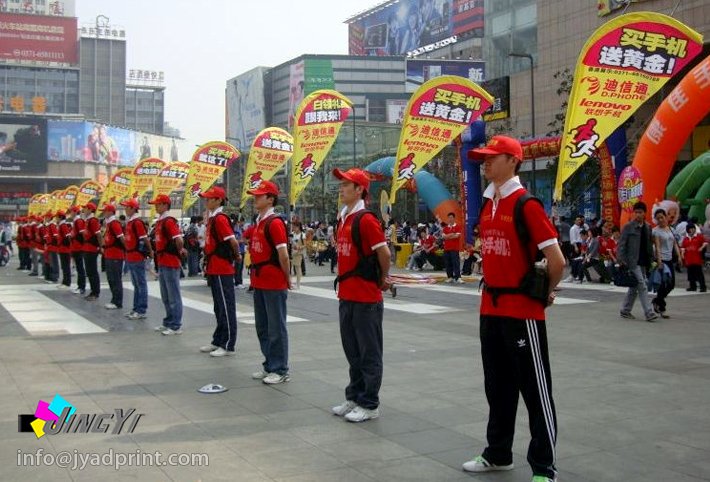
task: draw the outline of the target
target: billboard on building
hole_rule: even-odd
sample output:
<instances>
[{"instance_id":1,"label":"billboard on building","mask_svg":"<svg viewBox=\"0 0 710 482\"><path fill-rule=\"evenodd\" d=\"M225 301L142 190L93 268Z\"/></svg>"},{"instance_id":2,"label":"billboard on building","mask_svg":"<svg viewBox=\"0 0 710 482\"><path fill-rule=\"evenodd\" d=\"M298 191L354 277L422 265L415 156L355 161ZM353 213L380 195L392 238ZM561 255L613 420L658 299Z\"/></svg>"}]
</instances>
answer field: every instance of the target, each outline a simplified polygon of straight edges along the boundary
<instances>
[{"instance_id":1,"label":"billboard on building","mask_svg":"<svg viewBox=\"0 0 710 482\"><path fill-rule=\"evenodd\" d=\"M0 172L16 174L33 173L45 173L47 168L47 120L23 117L1 116L0 121Z\"/></svg>"},{"instance_id":2,"label":"billboard on building","mask_svg":"<svg viewBox=\"0 0 710 482\"><path fill-rule=\"evenodd\" d=\"M289 66L289 106L288 127L290 131L294 124L294 116L297 109L304 97L318 90L330 90L335 88L335 83L333 74L332 61L329 59L304 59Z\"/></svg>"},{"instance_id":3,"label":"billboard on building","mask_svg":"<svg viewBox=\"0 0 710 482\"><path fill-rule=\"evenodd\" d=\"M407 99L386 99L386 122L393 124L402 124L408 101Z\"/></svg>"},{"instance_id":4,"label":"billboard on building","mask_svg":"<svg viewBox=\"0 0 710 482\"><path fill-rule=\"evenodd\" d=\"M157 157L166 161L178 161L181 155L186 155L184 140L144 133L93 122L75 121L49 120L48 125L48 139L46 148L47 158L51 161L78 161L103 163L122 166L134 166L137 161L149 157Z\"/></svg>"},{"instance_id":5,"label":"billboard on building","mask_svg":"<svg viewBox=\"0 0 710 482\"><path fill-rule=\"evenodd\" d=\"M268 70L264 67L258 67L227 81L226 93L226 114L227 120L226 133L228 142L241 150L246 151L255 137L265 126L264 74Z\"/></svg>"},{"instance_id":6,"label":"billboard on building","mask_svg":"<svg viewBox=\"0 0 710 482\"><path fill-rule=\"evenodd\" d=\"M487 122L504 119L510 117L510 78L507 76L499 78L485 81L481 84L486 91L494 97L493 105L483 114L482 119Z\"/></svg>"},{"instance_id":7,"label":"billboard on building","mask_svg":"<svg viewBox=\"0 0 710 482\"><path fill-rule=\"evenodd\" d=\"M406 70L405 91L411 93L415 91L425 82L433 78L448 75L453 75L465 78L479 84L485 79L485 61L479 61L436 60L428 60L408 59L406 62Z\"/></svg>"},{"instance_id":8,"label":"billboard on building","mask_svg":"<svg viewBox=\"0 0 710 482\"><path fill-rule=\"evenodd\" d=\"M25 63L30 62L46 62L73 65L78 64L78 48L77 19L73 17L47 16L6 13L0 13L0 60L11 62Z\"/></svg>"},{"instance_id":9,"label":"billboard on building","mask_svg":"<svg viewBox=\"0 0 710 482\"><path fill-rule=\"evenodd\" d=\"M464 35L478 37L483 37L484 15L483 0L401 0L368 12L353 19L349 26L349 54L354 55L405 55L414 56L456 42L458 36Z\"/></svg>"}]
</instances>

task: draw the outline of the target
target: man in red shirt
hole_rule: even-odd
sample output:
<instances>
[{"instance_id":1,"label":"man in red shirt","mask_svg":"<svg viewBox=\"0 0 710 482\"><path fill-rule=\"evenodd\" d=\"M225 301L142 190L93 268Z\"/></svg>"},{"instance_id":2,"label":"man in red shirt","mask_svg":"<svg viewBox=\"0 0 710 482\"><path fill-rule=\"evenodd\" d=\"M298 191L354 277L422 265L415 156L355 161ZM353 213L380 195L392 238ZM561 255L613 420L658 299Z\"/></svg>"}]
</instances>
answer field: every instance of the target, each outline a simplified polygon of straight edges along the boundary
<instances>
[{"instance_id":1,"label":"man in red shirt","mask_svg":"<svg viewBox=\"0 0 710 482\"><path fill-rule=\"evenodd\" d=\"M98 267L98 255L100 250L101 236L101 226L99 221L95 214L97 208L95 204L91 202L83 206L83 213L85 221L85 227L82 233L84 241L82 247L86 275L88 279L90 287L90 293L84 298L88 301L94 301L98 299L100 292L100 281Z\"/></svg>"},{"instance_id":2,"label":"man in red shirt","mask_svg":"<svg viewBox=\"0 0 710 482\"><path fill-rule=\"evenodd\" d=\"M264 360L262 369L252 375L253 379L260 379L267 384L279 384L290 380L288 361L288 335L286 323L287 313L286 303L288 291L291 287L289 258L287 246L288 242L285 223L274 211L274 207L277 203L279 192L278 186L272 182L263 180L257 187L246 192L254 197L254 207L258 214L249 244L249 250L251 259L250 272L251 285L254 289L253 293L256 330Z\"/></svg>"},{"instance_id":3,"label":"man in red shirt","mask_svg":"<svg viewBox=\"0 0 710 482\"><path fill-rule=\"evenodd\" d=\"M58 239L59 241L57 251L58 251L62 275L62 283L57 287L68 289L71 285L71 234L72 230L71 223L66 218L66 213L62 210L60 210L55 213L59 221L58 232L59 236Z\"/></svg>"},{"instance_id":4,"label":"man in red shirt","mask_svg":"<svg viewBox=\"0 0 710 482\"><path fill-rule=\"evenodd\" d=\"M45 265L48 269L48 272L45 278L46 283L57 283L59 278L59 262L58 251L59 236L58 227L55 219L55 215L49 210L45 215L45 221L46 229L44 239L46 248L45 251Z\"/></svg>"},{"instance_id":5,"label":"man in red shirt","mask_svg":"<svg viewBox=\"0 0 710 482\"><path fill-rule=\"evenodd\" d=\"M107 279L112 296L110 302L103 306L109 310L121 309L123 302L123 287L122 283L123 263L125 256L125 249L123 228L120 222L116 217L116 209L114 205L106 204L102 210L105 228L102 245L102 252L105 265L105 270Z\"/></svg>"},{"instance_id":6,"label":"man in red shirt","mask_svg":"<svg viewBox=\"0 0 710 482\"><path fill-rule=\"evenodd\" d=\"M146 257L153 258L152 248L148 238L145 226L138 213L140 206L136 199L132 198L119 204L125 208L128 219L124 233L124 240L126 251L126 264L131 277L131 281L134 288L133 304L132 309L126 316L133 320L146 318L148 302L148 292L145 271L145 265Z\"/></svg>"},{"instance_id":7,"label":"man in red shirt","mask_svg":"<svg viewBox=\"0 0 710 482\"><path fill-rule=\"evenodd\" d=\"M687 268L687 274L689 286L685 291L695 291L699 288L699 292L707 292L706 284L703 272L703 254L708 245L702 234L697 233L697 226L693 223L686 224L686 234L681 241L682 257Z\"/></svg>"},{"instance_id":8,"label":"man in red shirt","mask_svg":"<svg viewBox=\"0 0 710 482\"><path fill-rule=\"evenodd\" d=\"M514 209L519 198L526 193L517 175L523 157L521 145L517 140L506 136L494 136L486 147L469 151L469 157L484 164L484 175L490 183L484 193L486 200L481 213L479 228L481 237L485 286L480 309L480 336L486 395L489 405L487 436L488 445L481 455L463 465L464 471L481 472L513 469L512 448L519 393L522 392L528 410L532 440L529 445L527 459L531 465L535 482L552 482L556 479L555 448L557 434L555 410L551 392L551 378L547 345L544 309L554 301L554 289L561 279L565 261L557 242L557 233L539 202L533 199L522 205L522 219L515 219ZM548 290L540 295L541 300L530 297L531 291L522 287L522 280L537 267L533 264L538 250L542 251L547 262ZM529 240L524 245L515 223L524 223Z\"/></svg>"},{"instance_id":9,"label":"man in red shirt","mask_svg":"<svg viewBox=\"0 0 710 482\"><path fill-rule=\"evenodd\" d=\"M387 278L390 265L390 254L381 224L375 215L364 210L369 190L369 175L361 169L351 169L344 172L336 168L332 174L341 181L339 190L340 200L344 206L339 215L336 240L338 257L338 287L340 331L343 348L349 364L349 383L345 390L345 402L331 409L334 414L343 417L350 422L362 422L379 417L379 392L382 380L383 365L382 361L383 347L382 327L383 315L383 303L382 292L390 288Z\"/></svg>"},{"instance_id":10,"label":"man in red shirt","mask_svg":"<svg viewBox=\"0 0 710 482\"><path fill-rule=\"evenodd\" d=\"M83 252L84 237L84 231L86 227L86 223L81 214L81 209L78 205L71 208L71 213L73 217L72 224L71 251L71 255L74 261L77 274L77 286L71 293L85 295L86 276Z\"/></svg>"},{"instance_id":11,"label":"man in red shirt","mask_svg":"<svg viewBox=\"0 0 710 482\"><path fill-rule=\"evenodd\" d=\"M209 215L207 223L204 253L206 257L206 266L205 271L211 288L217 325L211 343L200 348L201 352L208 353L213 357L234 356L237 337L237 327L234 276L235 272L234 261L239 257L239 248L228 216L222 212L224 204L227 199L225 191L220 187L214 187L198 195L205 199Z\"/></svg>"},{"instance_id":12,"label":"man in red shirt","mask_svg":"<svg viewBox=\"0 0 710 482\"><path fill-rule=\"evenodd\" d=\"M461 283L465 282L460 277L460 260L461 238L461 228L456 224L455 213L451 212L447 215L448 223L443 228L442 233L442 237L444 241L444 258L447 275L446 283Z\"/></svg>"},{"instance_id":13,"label":"man in red shirt","mask_svg":"<svg viewBox=\"0 0 710 482\"><path fill-rule=\"evenodd\" d=\"M176 219L168 214L171 203L170 197L162 193L148 203L154 205L159 216L155 228L155 244L161 296L166 312L162 326L158 326L154 329L166 336L179 335L183 333L182 322L183 306L180 291L180 277L181 259L187 255L183 242L183 236Z\"/></svg>"}]
</instances>

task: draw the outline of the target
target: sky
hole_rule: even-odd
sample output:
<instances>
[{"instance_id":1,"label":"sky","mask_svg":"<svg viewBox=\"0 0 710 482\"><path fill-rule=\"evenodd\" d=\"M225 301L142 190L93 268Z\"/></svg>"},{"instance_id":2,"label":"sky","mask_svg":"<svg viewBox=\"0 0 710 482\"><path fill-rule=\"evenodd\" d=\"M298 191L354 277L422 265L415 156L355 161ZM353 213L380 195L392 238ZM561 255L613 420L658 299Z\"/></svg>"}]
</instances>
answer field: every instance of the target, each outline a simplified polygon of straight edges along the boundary
<instances>
[{"instance_id":1,"label":"sky","mask_svg":"<svg viewBox=\"0 0 710 482\"><path fill-rule=\"evenodd\" d=\"M302 54L347 54L348 43L345 19L380 2L376 0L200 0L75 0L79 26L95 23L97 14L108 16L110 25L125 28L127 43L127 69L164 71L166 91L165 120L178 129L191 146L212 140L223 140L225 133L225 81L257 66L273 67Z\"/></svg>"}]
</instances>

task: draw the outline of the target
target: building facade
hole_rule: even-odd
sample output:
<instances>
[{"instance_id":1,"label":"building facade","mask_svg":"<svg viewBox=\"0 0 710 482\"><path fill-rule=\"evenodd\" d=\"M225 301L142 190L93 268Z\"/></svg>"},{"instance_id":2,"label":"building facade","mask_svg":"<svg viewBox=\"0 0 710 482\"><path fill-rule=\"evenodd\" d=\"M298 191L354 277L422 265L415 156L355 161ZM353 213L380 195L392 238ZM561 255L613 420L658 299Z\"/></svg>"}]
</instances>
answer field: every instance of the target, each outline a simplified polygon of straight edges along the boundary
<instances>
[{"instance_id":1,"label":"building facade","mask_svg":"<svg viewBox=\"0 0 710 482\"><path fill-rule=\"evenodd\" d=\"M164 117L164 106L165 88L156 86L152 87L146 86L132 86L130 85L126 87L126 111L125 126L129 128L159 135L163 135Z\"/></svg>"},{"instance_id":2,"label":"building facade","mask_svg":"<svg viewBox=\"0 0 710 482\"><path fill-rule=\"evenodd\" d=\"M116 125L126 125L126 43L125 38L109 36L81 36L80 43L81 70L80 75L80 112L88 118Z\"/></svg>"}]
</instances>

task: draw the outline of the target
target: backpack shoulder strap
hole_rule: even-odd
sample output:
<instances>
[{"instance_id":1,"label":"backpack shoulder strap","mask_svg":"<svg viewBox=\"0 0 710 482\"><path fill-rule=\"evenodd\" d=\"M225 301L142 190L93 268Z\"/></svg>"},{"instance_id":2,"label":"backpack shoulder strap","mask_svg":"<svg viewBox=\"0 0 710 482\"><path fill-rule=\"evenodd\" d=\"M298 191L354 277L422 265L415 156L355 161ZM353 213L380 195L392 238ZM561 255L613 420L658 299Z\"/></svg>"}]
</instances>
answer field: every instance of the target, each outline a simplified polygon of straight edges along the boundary
<instances>
[{"instance_id":1,"label":"backpack shoulder strap","mask_svg":"<svg viewBox=\"0 0 710 482\"><path fill-rule=\"evenodd\" d=\"M370 210L364 209L354 214L351 233L353 242L358 250L358 254L360 257L364 257L364 250L362 246L362 241L360 233L360 224L363 217L369 214L378 219L376 214Z\"/></svg>"},{"instance_id":2,"label":"backpack shoulder strap","mask_svg":"<svg viewBox=\"0 0 710 482\"><path fill-rule=\"evenodd\" d=\"M531 194L526 190L516 201L514 208L513 218L517 234L523 248L530 263L532 263L527 247L530 241L530 234L527 225L527 221L524 217L523 213L524 205L529 201L537 202L544 210L544 206L541 200Z\"/></svg>"}]
</instances>

